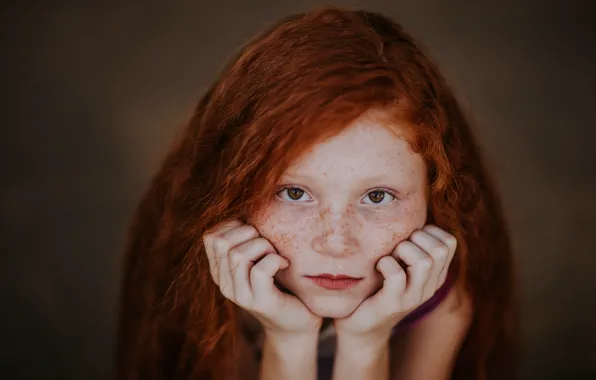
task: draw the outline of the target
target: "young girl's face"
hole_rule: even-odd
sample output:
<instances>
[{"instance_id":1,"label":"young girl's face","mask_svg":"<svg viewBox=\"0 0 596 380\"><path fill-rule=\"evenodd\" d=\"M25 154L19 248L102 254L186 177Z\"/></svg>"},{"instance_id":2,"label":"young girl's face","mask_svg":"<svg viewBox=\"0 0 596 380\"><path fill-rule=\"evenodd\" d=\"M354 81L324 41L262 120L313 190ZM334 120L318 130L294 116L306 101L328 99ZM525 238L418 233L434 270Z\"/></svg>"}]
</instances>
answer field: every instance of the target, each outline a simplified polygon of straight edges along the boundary
<instances>
[{"instance_id":1,"label":"young girl's face","mask_svg":"<svg viewBox=\"0 0 596 380\"><path fill-rule=\"evenodd\" d=\"M252 219L251 223L275 246L279 254L290 260L290 266L276 274L276 281L293 293L315 314L321 317L340 318L348 315L356 309L361 302L381 287L383 279L374 267L380 258L390 254L396 245L425 223L427 210L425 193L426 181L426 170L422 157L412 151L404 138L398 136L371 118L362 117L338 135L316 146L285 171L279 182L279 191L268 206ZM321 274L345 275L361 280L341 283L310 278Z\"/></svg>"}]
</instances>

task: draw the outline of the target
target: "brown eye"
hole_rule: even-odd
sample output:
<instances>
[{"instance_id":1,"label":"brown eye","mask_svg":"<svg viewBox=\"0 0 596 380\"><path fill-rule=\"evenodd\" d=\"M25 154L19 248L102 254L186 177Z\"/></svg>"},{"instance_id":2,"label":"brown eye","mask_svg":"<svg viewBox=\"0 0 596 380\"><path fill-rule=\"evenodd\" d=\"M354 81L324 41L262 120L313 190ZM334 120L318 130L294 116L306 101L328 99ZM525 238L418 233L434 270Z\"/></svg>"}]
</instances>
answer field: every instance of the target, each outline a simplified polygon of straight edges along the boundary
<instances>
[{"instance_id":1,"label":"brown eye","mask_svg":"<svg viewBox=\"0 0 596 380\"><path fill-rule=\"evenodd\" d=\"M383 201L385 197L385 192L380 190L377 190L373 191L368 194L368 198L374 203L379 203Z\"/></svg>"},{"instance_id":2,"label":"brown eye","mask_svg":"<svg viewBox=\"0 0 596 380\"><path fill-rule=\"evenodd\" d=\"M304 191L302 189L296 188L290 188L286 189L288 195L290 199L295 200L299 200L304 195Z\"/></svg>"},{"instance_id":3,"label":"brown eye","mask_svg":"<svg viewBox=\"0 0 596 380\"><path fill-rule=\"evenodd\" d=\"M304 203L314 201L309 195L306 190L304 190L298 187L290 186L286 186L275 195L283 200L295 203Z\"/></svg>"}]
</instances>

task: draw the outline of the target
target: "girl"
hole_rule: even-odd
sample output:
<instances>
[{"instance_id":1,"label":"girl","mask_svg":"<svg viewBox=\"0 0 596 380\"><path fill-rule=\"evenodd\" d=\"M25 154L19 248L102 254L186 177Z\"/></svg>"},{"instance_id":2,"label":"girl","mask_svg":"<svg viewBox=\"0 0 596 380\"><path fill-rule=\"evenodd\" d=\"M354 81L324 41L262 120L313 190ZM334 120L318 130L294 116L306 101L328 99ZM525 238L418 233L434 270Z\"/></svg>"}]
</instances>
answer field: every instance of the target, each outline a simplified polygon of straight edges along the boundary
<instances>
[{"instance_id":1,"label":"girl","mask_svg":"<svg viewBox=\"0 0 596 380\"><path fill-rule=\"evenodd\" d=\"M118 371L120 379L316 379L511 379L514 373L516 319L514 310L510 243L498 197L484 167L466 118L437 68L398 24L376 13L327 7L287 18L247 45L225 70L200 101L190 122L171 150L136 211L127 249L120 330Z\"/></svg>"}]
</instances>

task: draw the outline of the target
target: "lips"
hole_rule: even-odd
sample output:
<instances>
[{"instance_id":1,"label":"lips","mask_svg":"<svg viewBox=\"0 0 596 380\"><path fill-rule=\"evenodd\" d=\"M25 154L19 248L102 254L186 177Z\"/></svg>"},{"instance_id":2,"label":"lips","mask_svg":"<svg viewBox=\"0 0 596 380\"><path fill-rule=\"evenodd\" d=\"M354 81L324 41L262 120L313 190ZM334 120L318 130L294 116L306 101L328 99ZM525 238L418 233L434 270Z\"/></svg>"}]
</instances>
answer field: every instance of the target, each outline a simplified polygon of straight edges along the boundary
<instances>
[{"instance_id":1,"label":"lips","mask_svg":"<svg viewBox=\"0 0 596 380\"><path fill-rule=\"evenodd\" d=\"M330 274L319 274L321 275L309 276L305 276L310 279L317 285L325 289L330 290L344 290L356 286L363 278L352 277L347 275L340 274L336 275Z\"/></svg>"}]
</instances>

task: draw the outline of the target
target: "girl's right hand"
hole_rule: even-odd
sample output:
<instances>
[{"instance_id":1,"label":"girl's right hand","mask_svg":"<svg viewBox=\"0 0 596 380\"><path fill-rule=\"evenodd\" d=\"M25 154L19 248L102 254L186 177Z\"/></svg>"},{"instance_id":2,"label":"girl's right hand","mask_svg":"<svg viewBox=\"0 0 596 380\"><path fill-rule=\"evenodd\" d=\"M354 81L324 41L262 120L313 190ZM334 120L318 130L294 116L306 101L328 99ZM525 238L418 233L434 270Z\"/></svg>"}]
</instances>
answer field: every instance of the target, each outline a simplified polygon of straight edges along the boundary
<instances>
[{"instance_id":1,"label":"girl's right hand","mask_svg":"<svg viewBox=\"0 0 596 380\"><path fill-rule=\"evenodd\" d=\"M211 276L225 297L250 313L260 321L266 333L274 334L295 333L318 333L322 323L322 319L312 314L308 308L296 297L280 291L274 284L274 276L280 269L286 269L289 265L289 261L278 254L272 244L260 235L256 228L237 220L223 222L204 234L203 241L209 261Z\"/></svg>"}]
</instances>

